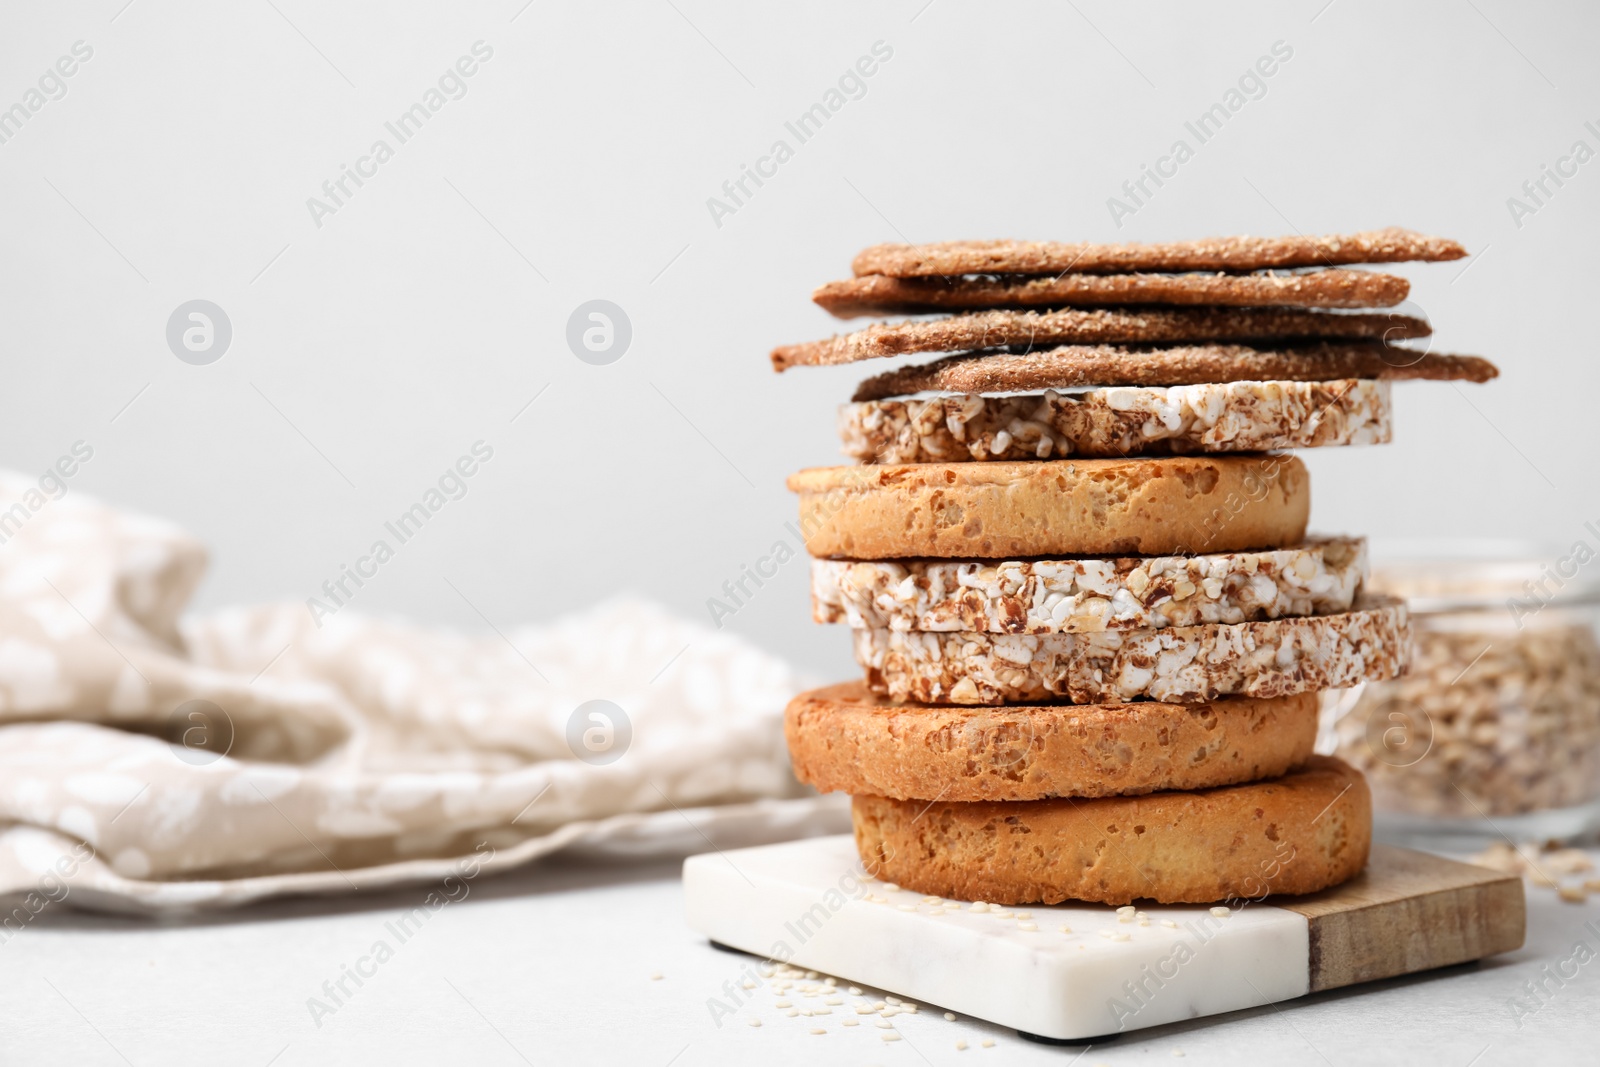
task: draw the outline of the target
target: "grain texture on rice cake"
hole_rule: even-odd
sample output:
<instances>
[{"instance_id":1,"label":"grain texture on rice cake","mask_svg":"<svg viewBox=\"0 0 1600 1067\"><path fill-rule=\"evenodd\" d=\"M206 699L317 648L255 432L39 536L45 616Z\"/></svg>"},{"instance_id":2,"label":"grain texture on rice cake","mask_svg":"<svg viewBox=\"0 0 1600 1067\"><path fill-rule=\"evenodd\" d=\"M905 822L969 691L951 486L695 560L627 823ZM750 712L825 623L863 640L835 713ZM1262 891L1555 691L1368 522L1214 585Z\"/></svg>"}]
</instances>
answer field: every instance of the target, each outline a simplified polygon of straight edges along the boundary
<instances>
[{"instance_id":1,"label":"grain texture on rice cake","mask_svg":"<svg viewBox=\"0 0 1600 1067\"><path fill-rule=\"evenodd\" d=\"M961 560L812 560L811 587L814 622L905 631L1035 634L1145 629L1341 613L1351 608L1368 570L1366 543L1362 538L1324 537L1281 549L1196 555L991 561Z\"/></svg>"},{"instance_id":2,"label":"grain texture on rice cake","mask_svg":"<svg viewBox=\"0 0 1600 1067\"><path fill-rule=\"evenodd\" d=\"M1047 391L993 396L971 393L858 401L841 407L837 417L843 453L864 463L902 463L1009 460L1273 451L1301 448L1382 444L1392 440L1391 383L1375 379L1340 379L1328 382L1266 381L1225 382L1175 386L1112 386L1077 392Z\"/></svg>"},{"instance_id":3,"label":"grain texture on rice cake","mask_svg":"<svg viewBox=\"0 0 1600 1067\"><path fill-rule=\"evenodd\" d=\"M1358 599L1347 612L1331 615L1281 618L1229 624L1211 623L1142 630L1110 630L1090 633L1000 634L965 631L902 631L879 628L850 630L855 653L870 689L893 700L927 703L987 704L1024 703L1064 699L1080 704L1151 699L1178 702L1202 701L1235 694L1269 697L1350 687L1363 682L1388 680L1404 673L1411 655L1411 629L1404 600L1369 595Z\"/></svg>"}]
</instances>

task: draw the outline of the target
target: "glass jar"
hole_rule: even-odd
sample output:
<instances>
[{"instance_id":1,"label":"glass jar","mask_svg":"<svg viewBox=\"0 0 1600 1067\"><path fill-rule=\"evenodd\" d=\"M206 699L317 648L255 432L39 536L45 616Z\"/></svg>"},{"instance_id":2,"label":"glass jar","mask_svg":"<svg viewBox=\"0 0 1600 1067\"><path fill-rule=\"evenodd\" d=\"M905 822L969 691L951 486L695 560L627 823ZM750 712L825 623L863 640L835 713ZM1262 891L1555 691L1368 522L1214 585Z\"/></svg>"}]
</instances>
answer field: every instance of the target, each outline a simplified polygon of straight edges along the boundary
<instances>
[{"instance_id":1,"label":"glass jar","mask_svg":"<svg viewBox=\"0 0 1600 1067\"><path fill-rule=\"evenodd\" d=\"M1415 641L1411 670L1399 679L1324 695L1324 745L1365 772L1373 792L1377 836L1387 841L1451 850L1480 847L1491 841L1577 840L1600 830L1600 553L1587 540L1546 558L1493 558L1461 552L1448 557L1390 559L1375 566L1367 588L1404 597L1410 603Z\"/></svg>"}]
</instances>

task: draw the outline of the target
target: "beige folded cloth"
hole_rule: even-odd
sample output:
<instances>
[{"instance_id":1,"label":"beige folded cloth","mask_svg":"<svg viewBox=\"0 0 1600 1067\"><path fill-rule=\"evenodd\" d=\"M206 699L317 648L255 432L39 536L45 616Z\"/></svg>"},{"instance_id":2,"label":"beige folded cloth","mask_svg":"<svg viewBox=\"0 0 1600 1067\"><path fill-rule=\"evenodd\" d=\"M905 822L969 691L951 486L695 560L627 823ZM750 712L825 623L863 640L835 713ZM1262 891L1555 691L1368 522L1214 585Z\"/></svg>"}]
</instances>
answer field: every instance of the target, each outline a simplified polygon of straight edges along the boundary
<instances>
[{"instance_id":1,"label":"beige folded cloth","mask_svg":"<svg viewBox=\"0 0 1600 1067\"><path fill-rule=\"evenodd\" d=\"M282 893L340 892L441 877L470 856L492 871L574 844L608 841L627 851L692 848L838 829L839 808L806 796L789 774L781 730L782 706L804 683L782 662L733 637L635 600L614 601L554 624L467 636L341 612L318 623L304 603L241 608L179 620L206 564L203 547L179 529L31 479L0 472L0 892L22 902L0 913L0 942L50 901L151 910L224 906ZM576 708L590 700L610 700L632 723L626 752L604 765L578 759L567 737Z\"/></svg>"}]
</instances>

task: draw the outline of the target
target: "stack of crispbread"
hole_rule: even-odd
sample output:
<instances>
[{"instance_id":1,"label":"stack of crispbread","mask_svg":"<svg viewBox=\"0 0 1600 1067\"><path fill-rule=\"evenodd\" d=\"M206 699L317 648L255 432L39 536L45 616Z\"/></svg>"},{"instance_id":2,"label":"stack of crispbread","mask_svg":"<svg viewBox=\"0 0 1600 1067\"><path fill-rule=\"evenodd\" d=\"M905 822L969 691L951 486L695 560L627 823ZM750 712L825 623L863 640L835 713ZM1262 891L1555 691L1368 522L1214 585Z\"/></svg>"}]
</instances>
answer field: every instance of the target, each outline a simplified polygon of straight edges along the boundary
<instances>
[{"instance_id":1,"label":"stack of crispbread","mask_svg":"<svg viewBox=\"0 0 1600 1067\"><path fill-rule=\"evenodd\" d=\"M865 679L801 695L788 708L786 732L797 775L821 789L851 793L857 844L869 871L922 893L1011 904L1066 900L1200 902L1311 892L1349 879L1366 864L1371 822L1367 784L1348 764L1313 754L1319 692L1403 672L1410 640L1404 603L1362 593L1367 554L1361 538L1307 536L1309 474L1285 449L1388 442L1392 379L1490 380L1498 371L1482 358L1438 355L1402 342L1429 336L1426 320L1390 311L1409 294L1405 279L1348 265L1461 258L1458 243L1394 229L1343 237L1231 238L1149 245L976 242L870 248L855 259L855 278L822 286L813 299L834 314L941 313L773 351L777 370L928 352L942 357L869 378L839 413L844 450L859 465L806 470L791 477L810 554L815 619L849 624Z\"/></svg>"}]
</instances>

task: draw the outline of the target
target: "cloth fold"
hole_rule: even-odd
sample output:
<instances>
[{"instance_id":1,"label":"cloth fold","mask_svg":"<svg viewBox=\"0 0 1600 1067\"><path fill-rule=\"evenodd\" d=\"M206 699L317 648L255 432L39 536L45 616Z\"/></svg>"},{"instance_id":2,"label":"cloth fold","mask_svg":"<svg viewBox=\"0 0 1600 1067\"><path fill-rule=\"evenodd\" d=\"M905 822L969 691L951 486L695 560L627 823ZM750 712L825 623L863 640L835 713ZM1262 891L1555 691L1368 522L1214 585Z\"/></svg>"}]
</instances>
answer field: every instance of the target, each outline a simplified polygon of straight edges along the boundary
<instances>
[{"instance_id":1,"label":"cloth fold","mask_svg":"<svg viewBox=\"0 0 1600 1067\"><path fill-rule=\"evenodd\" d=\"M273 604L182 616L206 568L204 547L171 524L121 511L74 492L50 495L28 478L0 472L0 892L39 902L75 895L84 906L155 910L226 906L281 893L343 892L442 876L467 856L493 871L578 843L627 851L673 850L835 831L848 824L840 804L811 796L789 773L782 735L782 708L803 683L785 663L739 640L632 598L612 601L555 623L470 636L341 612L318 623L304 604Z\"/></svg>"}]
</instances>

